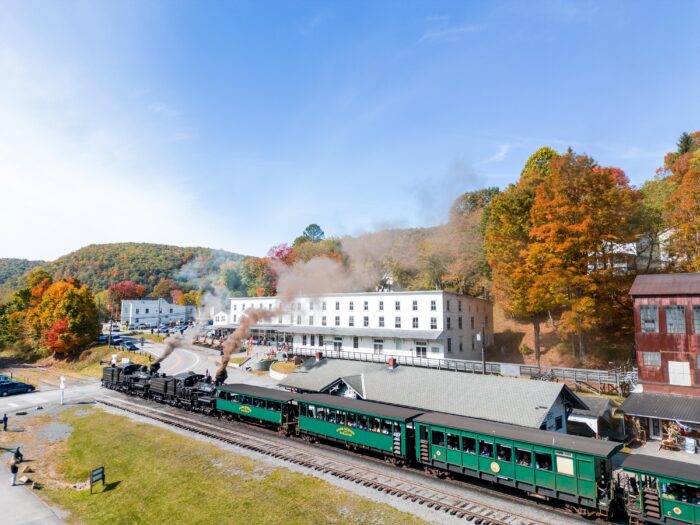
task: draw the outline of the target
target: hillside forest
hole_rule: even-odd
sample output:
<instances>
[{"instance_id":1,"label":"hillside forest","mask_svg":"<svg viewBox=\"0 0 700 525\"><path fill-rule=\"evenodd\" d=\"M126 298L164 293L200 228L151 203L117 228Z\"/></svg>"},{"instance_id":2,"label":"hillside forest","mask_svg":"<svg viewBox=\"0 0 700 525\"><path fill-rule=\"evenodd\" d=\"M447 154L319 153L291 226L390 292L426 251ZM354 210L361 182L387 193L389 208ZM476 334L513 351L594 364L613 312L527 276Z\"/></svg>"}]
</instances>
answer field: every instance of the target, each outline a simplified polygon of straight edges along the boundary
<instances>
[{"instance_id":1,"label":"hillside forest","mask_svg":"<svg viewBox=\"0 0 700 525\"><path fill-rule=\"evenodd\" d=\"M496 306L496 340L491 357L496 359L607 367L610 362L621 363L630 356L633 341L630 303L627 291L638 273L700 271L700 132L681 134L675 149L660 159L661 166L640 188L632 187L622 169L598 165L592 157L571 151L558 152L546 146L532 153L516 181L503 190L487 188L462 194L452 205L446 223L433 227L383 230L353 237L327 237L320 226L311 224L296 238L272 247L265 258L249 257L219 250L133 243L92 245L50 262L0 259L0 345L38 354L68 355L79 351L92 339L88 325L118 315L118 300L148 296L166 298L175 303L197 305L206 310L223 307L229 295L275 295L280 272L319 258L334 261L352 277L353 291L439 289L494 299Z\"/></svg>"}]
</instances>

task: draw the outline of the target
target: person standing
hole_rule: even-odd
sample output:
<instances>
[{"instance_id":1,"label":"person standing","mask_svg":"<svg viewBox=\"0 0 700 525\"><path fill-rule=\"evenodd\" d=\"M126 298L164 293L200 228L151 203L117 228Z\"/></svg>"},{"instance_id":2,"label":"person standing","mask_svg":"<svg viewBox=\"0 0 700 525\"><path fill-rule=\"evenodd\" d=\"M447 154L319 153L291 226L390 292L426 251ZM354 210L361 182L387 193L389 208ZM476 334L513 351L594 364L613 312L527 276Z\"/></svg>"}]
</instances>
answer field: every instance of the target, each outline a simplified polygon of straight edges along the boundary
<instances>
[{"instance_id":1,"label":"person standing","mask_svg":"<svg viewBox=\"0 0 700 525\"><path fill-rule=\"evenodd\" d=\"M3 416L2 421L3 427L3 431L7 431L8 417L6 413Z\"/></svg>"},{"instance_id":2,"label":"person standing","mask_svg":"<svg viewBox=\"0 0 700 525\"><path fill-rule=\"evenodd\" d=\"M13 460L12 459L10 467L11 473L11 485L15 487L17 474L19 469L18 470L17 462Z\"/></svg>"}]
</instances>

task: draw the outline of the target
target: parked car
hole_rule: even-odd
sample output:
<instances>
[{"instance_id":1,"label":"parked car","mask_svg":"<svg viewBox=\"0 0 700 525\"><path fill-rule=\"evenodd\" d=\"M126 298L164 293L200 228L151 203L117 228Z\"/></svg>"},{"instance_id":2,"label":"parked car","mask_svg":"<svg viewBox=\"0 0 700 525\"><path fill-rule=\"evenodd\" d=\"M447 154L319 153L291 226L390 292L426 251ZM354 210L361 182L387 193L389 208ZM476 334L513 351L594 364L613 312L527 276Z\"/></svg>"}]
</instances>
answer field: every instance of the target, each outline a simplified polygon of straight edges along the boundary
<instances>
[{"instance_id":1,"label":"parked car","mask_svg":"<svg viewBox=\"0 0 700 525\"><path fill-rule=\"evenodd\" d=\"M136 351L139 349L137 345L130 341L126 341L128 342L122 342L120 346L120 349L127 351Z\"/></svg>"},{"instance_id":2,"label":"parked car","mask_svg":"<svg viewBox=\"0 0 700 525\"><path fill-rule=\"evenodd\" d=\"M9 377L5 375L0 374L0 382L12 381L13 380Z\"/></svg>"},{"instance_id":3,"label":"parked car","mask_svg":"<svg viewBox=\"0 0 700 525\"><path fill-rule=\"evenodd\" d=\"M5 381L0 383L0 396L4 397L8 395L33 392L36 388L34 386L19 382L15 381Z\"/></svg>"}]
</instances>

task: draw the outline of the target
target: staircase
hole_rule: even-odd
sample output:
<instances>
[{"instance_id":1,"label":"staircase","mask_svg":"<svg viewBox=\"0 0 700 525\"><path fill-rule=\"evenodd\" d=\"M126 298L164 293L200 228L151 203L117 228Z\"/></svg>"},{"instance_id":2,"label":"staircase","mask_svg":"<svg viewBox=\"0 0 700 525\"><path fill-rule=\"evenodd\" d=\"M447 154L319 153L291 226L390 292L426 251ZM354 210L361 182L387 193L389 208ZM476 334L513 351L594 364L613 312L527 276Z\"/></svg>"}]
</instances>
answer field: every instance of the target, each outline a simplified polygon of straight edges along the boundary
<instances>
[{"instance_id":1,"label":"staircase","mask_svg":"<svg viewBox=\"0 0 700 525\"><path fill-rule=\"evenodd\" d=\"M657 490L653 489L645 488L643 490L642 497L644 513L646 517L660 519L660 503L659 496Z\"/></svg>"},{"instance_id":2,"label":"staircase","mask_svg":"<svg viewBox=\"0 0 700 525\"><path fill-rule=\"evenodd\" d=\"M401 433L397 433L399 432L393 434L393 453L398 456L402 456L401 441Z\"/></svg>"},{"instance_id":3,"label":"staircase","mask_svg":"<svg viewBox=\"0 0 700 525\"><path fill-rule=\"evenodd\" d=\"M420 454L421 462L424 463L430 463L429 444L427 440L420 439Z\"/></svg>"}]
</instances>

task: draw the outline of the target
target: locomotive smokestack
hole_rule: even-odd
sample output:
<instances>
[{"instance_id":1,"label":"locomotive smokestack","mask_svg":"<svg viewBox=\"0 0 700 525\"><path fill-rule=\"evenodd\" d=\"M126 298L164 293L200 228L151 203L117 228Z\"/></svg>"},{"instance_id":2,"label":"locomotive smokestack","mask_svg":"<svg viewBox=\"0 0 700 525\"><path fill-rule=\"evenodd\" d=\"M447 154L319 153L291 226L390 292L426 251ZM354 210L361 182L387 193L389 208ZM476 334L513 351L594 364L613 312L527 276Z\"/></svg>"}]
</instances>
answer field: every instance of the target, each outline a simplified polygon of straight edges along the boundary
<instances>
[{"instance_id":1,"label":"locomotive smokestack","mask_svg":"<svg viewBox=\"0 0 700 525\"><path fill-rule=\"evenodd\" d=\"M228 375L225 369L221 369L216 372L215 379L215 386L219 386L224 384L228 376Z\"/></svg>"},{"instance_id":2,"label":"locomotive smokestack","mask_svg":"<svg viewBox=\"0 0 700 525\"><path fill-rule=\"evenodd\" d=\"M150 373L153 374L157 373L159 370L161 366L159 362L154 362L150 367Z\"/></svg>"}]
</instances>

